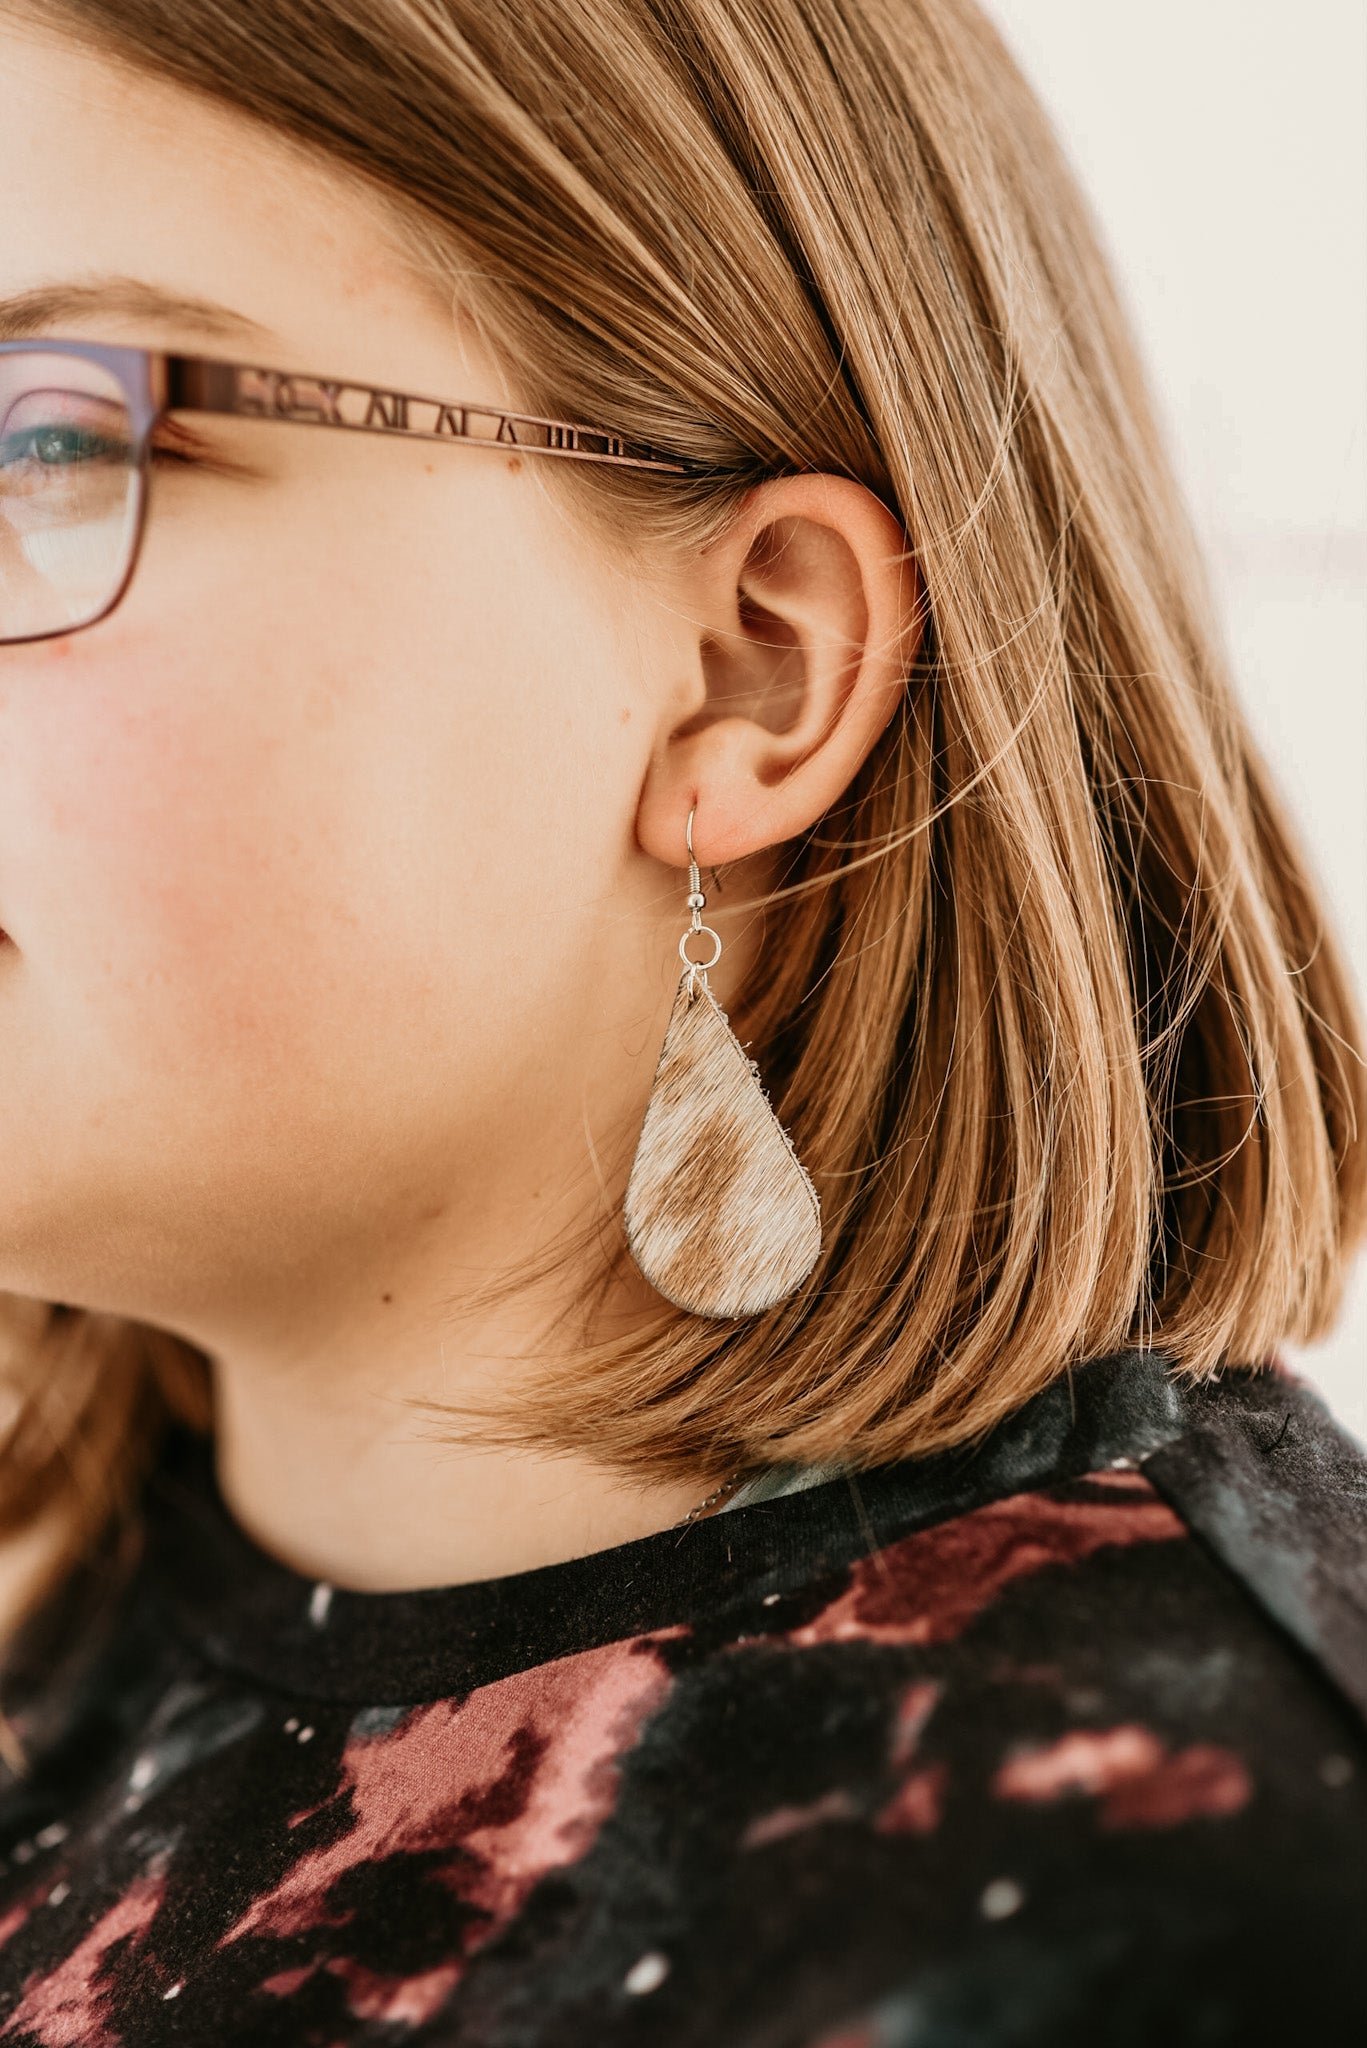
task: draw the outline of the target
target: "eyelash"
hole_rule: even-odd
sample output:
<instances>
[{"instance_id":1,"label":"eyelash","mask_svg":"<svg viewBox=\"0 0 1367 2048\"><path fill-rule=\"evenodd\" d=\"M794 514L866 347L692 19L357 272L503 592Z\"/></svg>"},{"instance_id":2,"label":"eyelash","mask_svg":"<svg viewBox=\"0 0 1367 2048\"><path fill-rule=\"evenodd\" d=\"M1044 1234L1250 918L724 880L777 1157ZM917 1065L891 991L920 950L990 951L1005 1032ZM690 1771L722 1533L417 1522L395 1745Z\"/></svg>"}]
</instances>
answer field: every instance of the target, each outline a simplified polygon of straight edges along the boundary
<instances>
[{"instance_id":1,"label":"eyelash","mask_svg":"<svg viewBox=\"0 0 1367 2048\"><path fill-rule=\"evenodd\" d=\"M251 473L221 450L216 450L203 443L196 443L182 434L170 439L153 438L150 449L151 465L155 472L194 471L227 477L244 477Z\"/></svg>"}]
</instances>

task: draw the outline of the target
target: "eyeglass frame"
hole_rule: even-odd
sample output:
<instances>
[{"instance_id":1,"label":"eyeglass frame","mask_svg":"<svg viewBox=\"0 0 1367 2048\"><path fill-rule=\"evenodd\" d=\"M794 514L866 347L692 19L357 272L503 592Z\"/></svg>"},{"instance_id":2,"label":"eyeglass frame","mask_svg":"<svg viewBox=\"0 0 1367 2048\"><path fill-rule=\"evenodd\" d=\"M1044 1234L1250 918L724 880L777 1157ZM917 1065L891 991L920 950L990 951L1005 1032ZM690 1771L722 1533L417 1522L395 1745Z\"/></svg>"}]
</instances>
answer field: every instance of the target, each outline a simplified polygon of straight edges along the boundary
<instances>
[{"instance_id":1,"label":"eyeglass frame","mask_svg":"<svg viewBox=\"0 0 1367 2048\"><path fill-rule=\"evenodd\" d=\"M111 599L99 612L73 626L9 638L0 633L0 647L64 637L99 623L115 610L132 584L146 528L151 439L160 421L177 412L274 420L430 442L453 442L674 475L698 474L705 467L604 428L521 413L484 403L438 400L349 380L265 368L223 359L118 345L37 336L0 342L0 359L19 354L67 355L100 366L118 382L128 404L136 495L132 538L125 573ZM424 407L435 415L430 426L419 425Z\"/></svg>"}]
</instances>

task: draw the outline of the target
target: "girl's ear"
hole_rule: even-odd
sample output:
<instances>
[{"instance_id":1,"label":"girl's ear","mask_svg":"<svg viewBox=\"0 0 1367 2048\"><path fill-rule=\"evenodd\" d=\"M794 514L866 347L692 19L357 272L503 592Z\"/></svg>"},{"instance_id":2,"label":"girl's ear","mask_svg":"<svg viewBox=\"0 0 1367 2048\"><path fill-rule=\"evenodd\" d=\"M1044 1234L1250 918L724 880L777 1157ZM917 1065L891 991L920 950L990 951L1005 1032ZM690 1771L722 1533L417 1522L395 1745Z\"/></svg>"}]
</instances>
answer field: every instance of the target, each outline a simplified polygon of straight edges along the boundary
<instances>
[{"instance_id":1,"label":"girl's ear","mask_svg":"<svg viewBox=\"0 0 1367 2048\"><path fill-rule=\"evenodd\" d=\"M863 485L835 476L799 475L767 481L749 494L733 524L687 567L677 601L689 620L687 655L693 670L682 708L676 694L661 725L640 797L636 834L643 851L677 868L690 809L696 806L694 844L700 862L713 867L783 843L812 825L843 793L895 713L925 622L921 585L906 535L893 514Z\"/></svg>"}]
</instances>

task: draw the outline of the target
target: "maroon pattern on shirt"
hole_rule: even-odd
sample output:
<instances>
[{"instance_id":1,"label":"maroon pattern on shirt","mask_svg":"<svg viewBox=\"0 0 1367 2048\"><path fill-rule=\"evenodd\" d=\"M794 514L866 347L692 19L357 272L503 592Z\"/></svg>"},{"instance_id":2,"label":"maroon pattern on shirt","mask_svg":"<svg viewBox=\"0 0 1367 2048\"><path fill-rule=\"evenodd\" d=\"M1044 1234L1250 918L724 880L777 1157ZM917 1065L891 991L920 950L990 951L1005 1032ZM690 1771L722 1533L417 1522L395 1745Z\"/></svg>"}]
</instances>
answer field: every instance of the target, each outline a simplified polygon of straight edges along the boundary
<instances>
[{"instance_id":1,"label":"maroon pattern on shirt","mask_svg":"<svg viewBox=\"0 0 1367 2048\"><path fill-rule=\"evenodd\" d=\"M200 1446L173 1443L153 1493L146 1559L82 1659L32 1688L18 1715L36 1765L5 1794L0 1932L0 2048L131 2048L131 2044L472 2044L472 2048L587 2048L639 2042L677 2048L1013 2048L1019 2043L1359 2041L1367 2011L1359 1938L1367 1917L1367 1747L1350 1621L1367 1590L1367 1462L1298 1381L1275 1372L1182 1394L1154 1359L1131 1355L1090 1365L1003 1424L985 1448L828 1484L544 1571L429 1594L361 1596L303 1582L252 1549L222 1511Z\"/></svg>"}]
</instances>

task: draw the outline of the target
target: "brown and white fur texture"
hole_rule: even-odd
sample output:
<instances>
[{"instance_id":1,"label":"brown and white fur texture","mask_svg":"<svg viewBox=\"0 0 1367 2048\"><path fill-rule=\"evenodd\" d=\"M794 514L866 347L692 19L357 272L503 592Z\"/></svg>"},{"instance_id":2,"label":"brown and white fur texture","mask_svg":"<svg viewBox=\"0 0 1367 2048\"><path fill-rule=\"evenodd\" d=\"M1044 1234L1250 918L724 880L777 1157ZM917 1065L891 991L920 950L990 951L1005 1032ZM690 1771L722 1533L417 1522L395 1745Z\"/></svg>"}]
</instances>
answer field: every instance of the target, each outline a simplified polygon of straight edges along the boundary
<instances>
[{"instance_id":1,"label":"brown and white fur texture","mask_svg":"<svg viewBox=\"0 0 1367 2048\"><path fill-rule=\"evenodd\" d=\"M630 1177L624 1206L627 1240L637 1264L659 1294L696 1314L728 1319L762 1312L787 1296L812 1272L821 1248L820 1210L815 1190L766 1097L755 1064L748 1059L701 974L686 972L679 983Z\"/></svg>"}]
</instances>

